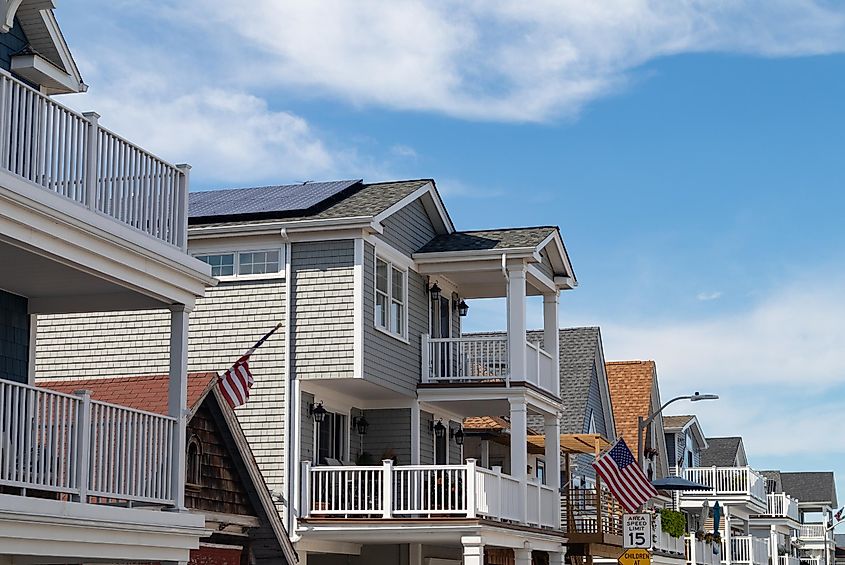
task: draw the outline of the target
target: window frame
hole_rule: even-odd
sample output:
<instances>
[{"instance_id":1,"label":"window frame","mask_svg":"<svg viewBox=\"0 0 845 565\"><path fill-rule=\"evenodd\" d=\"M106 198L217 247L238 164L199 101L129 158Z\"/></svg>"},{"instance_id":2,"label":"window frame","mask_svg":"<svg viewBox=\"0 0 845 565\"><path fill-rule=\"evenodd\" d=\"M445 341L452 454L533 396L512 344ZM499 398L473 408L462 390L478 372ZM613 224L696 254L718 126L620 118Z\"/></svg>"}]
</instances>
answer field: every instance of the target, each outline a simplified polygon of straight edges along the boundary
<instances>
[{"instance_id":1,"label":"window frame","mask_svg":"<svg viewBox=\"0 0 845 565\"><path fill-rule=\"evenodd\" d=\"M391 260L380 254L375 253L372 267L373 271L373 325L376 330L408 344L408 308L409 304L408 287L409 268ZM378 296L386 294L378 289L378 267L379 261L385 264L387 269L387 310L385 314L386 326L380 326L378 312ZM396 300L393 295L393 274L394 270L402 274L402 289L403 297L401 301ZM393 328L392 309L394 302L401 304L402 310L400 320L402 332L398 332Z\"/></svg>"},{"instance_id":2,"label":"window frame","mask_svg":"<svg viewBox=\"0 0 845 565\"><path fill-rule=\"evenodd\" d=\"M193 433L186 445L185 454L186 460L185 471L186 475L185 480L185 486L190 489L195 490L202 488L202 483L203 449L202 441ZM193 457L191 456L192 446L196 450ZM193 459L193 465L191 462Z\"/></svg>"},{"instance_id":3,"label":"window frame","mask_svg":"<svg viewBox=\"0 0 845 565\"><path fill-rule=\"evenodd\" d=\"M233 275L223 275L214 277L221 281L246 280L258 280L265 279L284 278L285 274L286 259L284 247L272 247L236 247L223 249L195 250L191 250L191 256L201 261L200 257L205 256L228 255L233 255ZM241 274L241 254L262 253L269 253L272 252L278 252L278 270L264 273L250 274Z\"/></svg>"}]
</instances>

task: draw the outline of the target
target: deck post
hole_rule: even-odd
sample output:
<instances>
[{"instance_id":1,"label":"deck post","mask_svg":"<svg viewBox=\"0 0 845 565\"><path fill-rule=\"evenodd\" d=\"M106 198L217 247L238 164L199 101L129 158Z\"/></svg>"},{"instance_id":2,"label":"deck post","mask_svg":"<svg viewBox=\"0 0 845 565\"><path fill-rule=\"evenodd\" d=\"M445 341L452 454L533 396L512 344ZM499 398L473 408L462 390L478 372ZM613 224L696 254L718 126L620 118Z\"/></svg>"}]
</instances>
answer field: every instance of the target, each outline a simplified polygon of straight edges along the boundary
<instances>
[{"instance_id":1,"label":"deck post","mask_svg":"<svg viewBox=\"0 0 845 565\"><path fill-rule=\"evenodd\" d=\"M521 497L518 509L519 521L524 524L527 520L527 468L528 464L527 453L527 404L525 398L514 398L509 400L510 408L511 435L510 442L511 475L520 482ZM523 353L525 349L524 343L522 349Z\"/></svg>"},{"instance_id":2,"label":"deck post","mask_svg":"<svg viewBox=\"0 0 845 565\"><path fill-rule=\"evenodd\" d=\"M86 206L91 210L97 210L96 197L98 177L97 171L98 155L98 147L99 127L98 122L100 115L95 112L87 112L82 114L89 123L87 129L86 142L84 180Z\"/></svg>"},{"instance_id":3,"label":"deck post","mask_svg":"<svg viewBox=\"0 0 845 565\"><path fill-rule=\"evenodd\" d=\"M92 427L91 408L91 390L78 390L73 393L80 397L80 401L76 424L77 444L80 450L75 455L75 474L77 482L78 491L77 502L86 503L89 489L89 473L91 466L91 447L90 443Z\"/></svg>"},{"instance_id":4,"label":"deck post","mask_svg":"<svg viewBox=\"0 0 845 565\"><path fill-rule=\"evenodd\" d=\"M421 342L421 379L422 383L429 383L431 380L431 370L430 347L430 338L428 334L423 333L420 338Z\"/></svg>"},{"instance_id":5,"label":"deck post","mask_svg":"<svg viewBox=\"0 0 845 565\"><path fill-rule=\"evenodd\" d=\"M560 441L560 423L558 414L546 415L544 418L544 433L546 470L545 477L546 484L555 491L556 497L560 497L560 472L561 464ZM556 517L552 525L557 529L560 529L560 512L556 512Z\"/></svg>"},{"instance_id":6,"label":"deck post","mask_svg":"<svg viewBox=\"0 0 845 565\"><path fill-rule=\"evenodd\" d=\"M466 469L465 494L467 517L470 518L476 518L476 511L477 507L476 502L476 459L468 458L465 465Z\"/></svg>"},{"instance_id":7,"label":"deck post","mask_svg":"<svg viewBox=\"0 0 845 565\"><path fill-rule=\"evenodd\" d=\"M421 431L420 408L419 400L413 398L410 410L411 440L410 453L411 461L411 465L420 465L421 453Z\"/></svg>"},{"instance_id":8,"label":"deck post","mask_svg":"<svg viewBox=\"0 0 845 565\"><path fill-rule=\"evenodd\" d=\"M170 306L170 334L168 408L168 415L175 419L171 444L171 474L170 481L171 491L170 495L175 511L185 511L186 446L187 420L187 374L188 352L188 321L190 312L185 305L176 304Z\"/></svg>"},{"instance_id":9,"label":"deck post","mask_svg":"<svg viewBox=\"0 0 845 565\"><path fill-rule=\"evenodd\" d=\"M491 513L496 516L501 516L502 508L502 470L501 466L493 466L492 470L496 477L496 486L493 490L496 496L492 499L495 501L494 509L491 508Z\"/></svg>"},{"instance_id":10,"label":"deck post","mask_svg":"<svg viewBox=\"0 0 845 565\"><path fill-rule=\"evenodd\" d=\"M178 229L175 244L184 251L187 251L187 241L188 237L187 233L188 223L188 201L189 181L191 165L187 164L177 164L176 167L181 173L178 184L177 205L177 210L175 211L176 223Z\"/></svg>"},{"instance_id":11,"label":"deck post","mask_svg":"<svg viewBox=\"0 0 845 565\"><path fill-rule=\"evenodd\" d=\"M311 491L312 487L311 482L311 461L302 461L301 468L301 477L299 518L307 518L310 514L310 509Z\"/></svg>"},{"instance_id":12,"label":"deck post","mask_svg":"<svg viewBox=\"0 0 845 565\"><path fill-rule=\"evenodd\" d=\"M382 518L387 519L392 518L393 500L393 482L392 471L393 461L389 459L382 460L383 465L382 472Z\"/></svg>"},{"instance_id":13,"label":"deck post","mask_svg":"<svg viewBox=\"0 0 845 565\"><path fill-rule=\"evenodd\" d=\"M527 295L525 265L521 262L517 265L507 265L508 282L507 289L508 343L509 377L511 382L515 380L520 381L527 381L526 313L526 293Z\"/></svg>"},{"instance_id":14,"label":"deck post","mask_svg":"<svg viewBox=\"0 0 845 565\"><path fill-rule=\"evenodd\" d=\"M463 550L463 565L484 565L484 546L482 538L479 536L461 536L461 542Z\"/></svg>"}]
</instances>

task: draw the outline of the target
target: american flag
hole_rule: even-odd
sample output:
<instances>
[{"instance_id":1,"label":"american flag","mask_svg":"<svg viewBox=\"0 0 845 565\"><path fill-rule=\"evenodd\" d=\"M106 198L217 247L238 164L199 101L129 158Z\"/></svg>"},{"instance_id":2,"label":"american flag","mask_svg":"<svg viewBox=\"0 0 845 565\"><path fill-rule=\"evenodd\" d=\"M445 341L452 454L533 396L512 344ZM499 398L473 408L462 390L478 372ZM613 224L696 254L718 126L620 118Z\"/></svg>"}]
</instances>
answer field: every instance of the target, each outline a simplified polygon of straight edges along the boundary
<instances>
[{"instance_id":1,"label":"american flag","mask_svg":"<svg viewBox=\"0 0 845 565\"><path fill-rule=\"evenodd\" d=\"M260 346L282 326L279 324L265 335L251 348L235 362L235 364L218 378L218 387L226 402L233 408L240 406L246 403L249 397L251 387L255 382L248 365L248 360L255 350Z\"/></svg>"},{"instance_id":2,"label":"american flag","mask_svg":"<svg viewBox=\"0 0 845 565\"><path fill-rule=\"evenodd\" d=\"M620 438L609 450L595 460L593 466L600 477L604 480L612 494L616 497L627 511L632 513L651 498L657 496L657 491L644 474L624 440Z\"/></svg>"}]
</instances>

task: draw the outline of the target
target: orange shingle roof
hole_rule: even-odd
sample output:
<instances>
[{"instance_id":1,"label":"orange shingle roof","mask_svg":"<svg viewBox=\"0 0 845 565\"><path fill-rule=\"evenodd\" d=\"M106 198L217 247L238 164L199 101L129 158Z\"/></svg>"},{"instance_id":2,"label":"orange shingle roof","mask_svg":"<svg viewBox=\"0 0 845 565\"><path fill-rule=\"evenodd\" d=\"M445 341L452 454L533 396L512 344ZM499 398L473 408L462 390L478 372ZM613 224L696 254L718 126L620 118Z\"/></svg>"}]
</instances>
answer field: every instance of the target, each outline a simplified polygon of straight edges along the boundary
<instances>
[{"instance_id":1,"label":"orange shingle roof","mask_svg":"<svg viewBox=\"0 0 845 565\"><path fill-rule=\"evenodd\" d=\"M654 380L656 372L656 366L654 361L619 361L605 363L617 435L623 438L636 458L637 454L637 432L638 416L645 418L649 415Z\"/></svg>"},{"instance_id":2,"label":"orange shingle roof","mask_svg":"<svg viewBox=\"0 0 845 565\"><path fill-rule=\"evenodd\" d=\"M489 416L482 416L480 417L471 417L464 419L463 426L465 429L480 430L505 430L510 428L509 423L501 417Z\"/></svg>"},{"instance_id":3,"label":"orange shingle roof","mask_svg":"<svg viewBox=\"0 0 845 565\"><path fill-rule=\"evenodd\" d=\"M68 394L78 390L90 390L94 400L165 415L168 413L168 389L169 377L165 375L142 376L53 381L37 381L37 386ZM212 372L189 373L187 386L188 390L187 399L188 408L193 409L206 395L207 390L212 386L218 375Z\"/></svg>"}]
</instances>

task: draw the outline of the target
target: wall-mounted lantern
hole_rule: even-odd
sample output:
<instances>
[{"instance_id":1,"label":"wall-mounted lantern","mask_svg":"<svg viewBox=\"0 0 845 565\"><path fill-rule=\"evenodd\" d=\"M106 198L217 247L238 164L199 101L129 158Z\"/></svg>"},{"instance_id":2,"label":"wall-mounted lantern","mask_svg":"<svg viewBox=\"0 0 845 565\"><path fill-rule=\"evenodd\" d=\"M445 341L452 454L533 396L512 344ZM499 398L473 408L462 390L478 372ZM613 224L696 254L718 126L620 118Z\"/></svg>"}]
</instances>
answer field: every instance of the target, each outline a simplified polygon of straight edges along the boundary
<instances>
[{"instance_id":1,"label":"wall-mounted lantern","mask_svg":"<svg viewBox=\"0 0 845 565\"><path fill-rule=\"evenodd\" d=\"M429 289L431 300L433 302L438 302L440 298L441 294L441 289L436 282Z\"/></svg>"},{"instance_id":2,"label":"wall-mounted lantern","mask_svg":"<svg viewBox=\"0 0 845 565\"><path fill-rule=\"evenodd\" d=\"M445 437L446 431L446 426L442 422L442 420L438 420L438 422L434 423L432 421L431 428L433 431L436 438L440 439Z\"/></svg>"},{"instance_id":3,"label":"wall-mounted lantern","mask_svg":"<svg viewBox=\"0 0 845 565\"><path fill-rule=\"evenodd\" d=\"M363 416L353 418L353 426L357 431L360 436L366 435L369 425L368 420Z\"/></svg>"},{"instance_id":4,"label":"wall-mounted lantern","mask_svg":"<svg viewBox=\"0 0 845 565\"><path fill-rule=\"evenodd\" d=\"M315 404L309 404L309 416L317 423L322 423L325 419L327 412L323 406L322 402Z\"/></svg>"}]
</instances>

